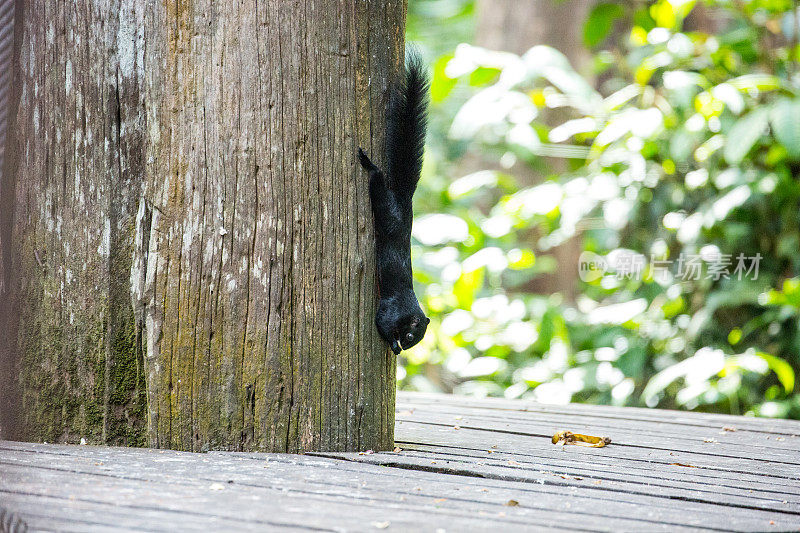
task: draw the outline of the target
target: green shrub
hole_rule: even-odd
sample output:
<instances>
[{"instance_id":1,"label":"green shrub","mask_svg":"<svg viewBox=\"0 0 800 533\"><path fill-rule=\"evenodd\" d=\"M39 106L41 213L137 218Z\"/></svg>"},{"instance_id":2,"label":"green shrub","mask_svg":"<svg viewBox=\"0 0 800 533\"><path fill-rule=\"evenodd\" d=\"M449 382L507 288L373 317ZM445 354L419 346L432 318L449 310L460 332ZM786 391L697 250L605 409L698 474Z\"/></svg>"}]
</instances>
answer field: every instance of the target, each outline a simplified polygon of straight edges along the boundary
<instances>
[{"instance_id":1,"label":"green shrub","mask_svg":"<svg viewBox=\"0 0 800 533\"><path fill-rule=\"evenodd\" d=\"M552 402L572 401L668 407L800 418L800 396L794 393L794 375L800 368L800 92L797 37L798 17L789 1L707 2L702 5L723 28L715 34L681 30L696 3L661 0L633 10L601 3L590 14L584 35L594 54L596 84L574 71L562 53L541 45L520 56L463 45L436 61L433 84L435 137L437 124L448 124L447 137L432 144L417 199L413 253L418 294L434 320L425 341L403 359L398 382L402 388L523 397ZM523 164L543 177L535 186L521 188L510 172L485 170L452 179L465 146L506 168ZM575 271L577 298L532 293L530 281L556 269ZM584 260L602 267L578 279L578 265L557 264L547 252L571 239L580 239ZM567 118L551 128L552 117Z\"/></svg>"}]
</instances>

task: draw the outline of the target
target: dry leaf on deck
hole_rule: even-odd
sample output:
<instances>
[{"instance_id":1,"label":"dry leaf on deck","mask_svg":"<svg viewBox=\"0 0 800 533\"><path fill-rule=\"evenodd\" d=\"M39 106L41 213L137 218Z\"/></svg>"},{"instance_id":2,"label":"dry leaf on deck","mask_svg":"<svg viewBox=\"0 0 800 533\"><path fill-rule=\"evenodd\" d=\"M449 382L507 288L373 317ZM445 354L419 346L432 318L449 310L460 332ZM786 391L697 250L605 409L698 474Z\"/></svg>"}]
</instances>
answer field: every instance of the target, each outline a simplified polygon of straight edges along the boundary
<instances>
[{"instance_id":1,"label":"dry leaf on deck","mask_svg":"<svg viewBox=\"0 0 800 533\"><path fill-rule=\"evenodd\" d=\"M611 439L608 437L600 437L578 434L573 433L569 431L562 431L555 434L552 438L552 443L564 445L569 444L590 447L603 447L611 443Z\"/></svg>"}]
</instances>

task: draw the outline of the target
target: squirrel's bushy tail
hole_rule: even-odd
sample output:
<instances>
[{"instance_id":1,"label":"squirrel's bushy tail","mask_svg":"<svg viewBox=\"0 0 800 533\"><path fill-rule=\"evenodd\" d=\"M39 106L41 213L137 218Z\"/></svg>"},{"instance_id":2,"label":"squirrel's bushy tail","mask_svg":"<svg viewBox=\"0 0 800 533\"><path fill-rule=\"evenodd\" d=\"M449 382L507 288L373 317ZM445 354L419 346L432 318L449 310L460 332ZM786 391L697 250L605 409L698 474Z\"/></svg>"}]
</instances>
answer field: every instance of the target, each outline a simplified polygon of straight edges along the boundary
<instances>
[{"instance_id":1,"label":"squirrel's bushy tail","mask_svg":"<svg viewBox=\"0 0 800 533\"><path fill-rule=\"evenodd\" d=\"M406 194L409 199L413 194L420 176L423 158L427 121L429 81L425 66L419 54L410 49L407 53L404 77L401 84L391 95L387 125L386 153L388 162L387 168L392 190Z\"/></svg>"}]
</instances>

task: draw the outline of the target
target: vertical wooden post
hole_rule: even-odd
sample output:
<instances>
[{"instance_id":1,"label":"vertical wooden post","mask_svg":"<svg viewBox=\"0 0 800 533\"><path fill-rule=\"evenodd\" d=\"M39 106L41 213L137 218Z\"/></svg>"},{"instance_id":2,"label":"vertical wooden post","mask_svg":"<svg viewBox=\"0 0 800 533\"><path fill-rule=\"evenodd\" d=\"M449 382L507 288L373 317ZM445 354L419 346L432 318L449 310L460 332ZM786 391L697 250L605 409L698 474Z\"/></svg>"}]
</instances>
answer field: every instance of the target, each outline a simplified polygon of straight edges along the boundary
<instances>
[{"instance_id":1,"label":"vertical wooden post","mask_svg":"<svg viewBox=\"0 0 800 533\"><path fill-rule=\"evenodd\" d=\"M15 297L21 311L17 343L26 437L53 440L79 438L184 449L257 449L281 451L384 449L393 446L395 360L375 331L374 241L366 178L354 162L358 144L381 153L388 88L402 65L405 1L321 0L72 1L27 3L21 69L24 80L16 135L25 145L17 168L16 207L11 268L31 273L14 283Z\"/></svg>"},{"instance_id":2,"label":"vertical wooden post","mask_svg":"<svg viewBox=\"0 0 800 533\"><path fill-rule=\"evenodd\" d=\"M7 172L7 167L15 157L9 157L6 140L9 127L9 120L13 121L14 113L18 99L14 77L15 40L21 37L21 28L14 23L18 0L0 0L0 439L10 434L12 425L16 419L18 394L14 387L15 383L11 377L16 373L14 356L11 347L16 341L11 331L15 331L10 295L11 277L6 264L10 262L12 225L14 208L14 173Z\"/></svg>"}]
</instances>

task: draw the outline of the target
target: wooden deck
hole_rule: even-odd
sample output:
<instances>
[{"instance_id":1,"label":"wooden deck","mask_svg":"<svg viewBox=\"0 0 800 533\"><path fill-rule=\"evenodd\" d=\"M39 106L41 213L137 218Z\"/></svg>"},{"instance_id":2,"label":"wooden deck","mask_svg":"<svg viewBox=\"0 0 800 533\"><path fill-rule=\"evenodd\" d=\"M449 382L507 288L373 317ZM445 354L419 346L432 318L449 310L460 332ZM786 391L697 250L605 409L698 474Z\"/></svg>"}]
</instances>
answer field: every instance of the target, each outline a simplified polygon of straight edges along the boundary
<instances>
[{"instance_id":1,"label":"wooden deck","mask_svg":"<svg viewBox=\"0 0 800 533\"><path fill-rule=\"evenodd\" d=\"M697 530L724 531L800 531L800 422L625 408L596 407L580 405L556 407L518 401L472 400L455 397L401 393L398 398L396 439L401 451L389 453L290 455L216 452L197 454L158 450L0 442L0 531L25 522L30 530L261 531L270 530L381 531L563 530L666 531ZM553 445L549 438L559 430L611 437L613 443L604 448Z\"/></svg>"}]
</instances>

